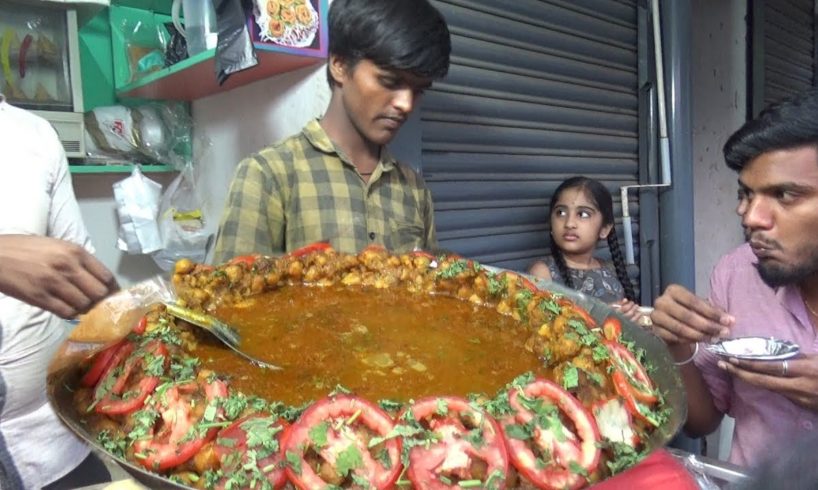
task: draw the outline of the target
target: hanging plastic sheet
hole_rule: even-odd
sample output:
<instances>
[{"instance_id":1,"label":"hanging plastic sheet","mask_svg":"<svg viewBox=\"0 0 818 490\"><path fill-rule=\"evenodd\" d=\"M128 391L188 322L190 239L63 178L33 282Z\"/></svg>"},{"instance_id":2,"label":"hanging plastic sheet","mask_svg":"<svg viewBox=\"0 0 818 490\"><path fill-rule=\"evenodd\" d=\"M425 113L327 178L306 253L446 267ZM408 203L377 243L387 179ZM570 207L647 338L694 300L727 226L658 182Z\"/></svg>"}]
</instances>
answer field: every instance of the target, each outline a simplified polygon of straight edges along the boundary
<instances>
[{"instance_id":1,"label":"hanging plastic sheet","mask_svg":"<svg viewBox=\"0 0 818 490\"><path fill-rule=\"evenodd\" d=\"M246 22L246 9L241 0L213 0L216 11L218 28L218 42L216 52L216 75L220 85L224 84L231 74L257 65L258 61Z\"/></svg>"}]
</instances>

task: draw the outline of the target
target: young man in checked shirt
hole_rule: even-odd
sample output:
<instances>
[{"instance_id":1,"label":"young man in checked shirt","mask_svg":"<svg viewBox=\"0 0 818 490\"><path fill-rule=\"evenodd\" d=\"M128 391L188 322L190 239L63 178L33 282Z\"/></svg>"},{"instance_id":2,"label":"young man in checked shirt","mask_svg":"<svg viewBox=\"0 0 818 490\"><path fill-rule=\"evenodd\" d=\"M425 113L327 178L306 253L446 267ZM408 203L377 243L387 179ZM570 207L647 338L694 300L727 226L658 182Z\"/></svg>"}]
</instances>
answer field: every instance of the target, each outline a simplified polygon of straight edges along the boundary
<instances>
[{"instance_id":1,"label":"young man in checked shirt","mask_svg":"<svg viewBox=\"0 0 818 490\"><path fill-rule=\"evenodd\" d=\"M339 251L354 253L371 244L380 244L393 251L436 248L432 198L421 177L409 167L396 161L386 148L415 107L424 90L448 72L451 45L449 31L441 14L426 0L333 0L329 14L329 51L328 78L332 93L328 109L322 119L309 122L301 132L242 161L236 170L216 243L213 260L216 264L247 253L279 254L319 241L328 241Z\"/></svg>"}]
</instances>

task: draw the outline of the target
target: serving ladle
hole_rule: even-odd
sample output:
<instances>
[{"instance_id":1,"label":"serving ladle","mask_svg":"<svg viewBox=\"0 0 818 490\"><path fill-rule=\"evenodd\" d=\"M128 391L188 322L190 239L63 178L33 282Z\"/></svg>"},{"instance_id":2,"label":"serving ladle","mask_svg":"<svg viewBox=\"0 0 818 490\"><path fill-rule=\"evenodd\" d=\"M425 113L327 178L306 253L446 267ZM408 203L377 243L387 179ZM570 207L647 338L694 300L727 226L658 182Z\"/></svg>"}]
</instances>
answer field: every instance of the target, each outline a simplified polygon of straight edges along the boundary
<instances>
[{"instance_id":1,"label":"serving ladle","mask_svg":"<svg viewBox=\"0 0 818 490\"><path fill-rule=\"evenodd\" d=\"M258 367L274 370L283 370L279 366L263 361L243 351L240 347L241 339L239 333L232 327L210 315L186 308L173 303L164 303L167 310L171 315L203 329L209 332L235 352Z\"/></svg>"}]
</instances>

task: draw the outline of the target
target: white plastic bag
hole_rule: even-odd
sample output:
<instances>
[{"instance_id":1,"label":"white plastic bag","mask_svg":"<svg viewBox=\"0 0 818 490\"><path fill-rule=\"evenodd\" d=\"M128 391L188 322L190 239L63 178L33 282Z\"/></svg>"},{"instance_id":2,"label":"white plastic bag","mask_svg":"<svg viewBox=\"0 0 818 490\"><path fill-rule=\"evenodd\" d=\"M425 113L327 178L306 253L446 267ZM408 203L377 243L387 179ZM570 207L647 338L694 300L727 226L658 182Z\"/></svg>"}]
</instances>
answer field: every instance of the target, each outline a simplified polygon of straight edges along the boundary
<instances>
[{"instance_id":1,"label":"white plastic bag","mask_svg":"<svg viewBox=\"0 0 818 490\"><path fill-rule=\"evenodd\" d=\"M162 248L151 256L161 269L168 271L172 270L176 261L183 258L188 258L196 262L204 262L210 241L213 237L213 233L206 229L205 202L198 188L192 166L185 167L169 186L162 198L159 213L159 224L162 241Z\"/></svg>"},{"instance_id":2,"label":"white plastic bag","mask_svg":"<svg viewBox=\"0 0 818 490\"><path fill-rule=\"evenodd\" d=\"M162 186L144 176L139 167L136 165L130 177L113 184L113 188L119 222L119 230L117 244L119 249L131 254L146 254L151 253L162 248L162 241L157 221Z\"/></svg>"}]
</instances>

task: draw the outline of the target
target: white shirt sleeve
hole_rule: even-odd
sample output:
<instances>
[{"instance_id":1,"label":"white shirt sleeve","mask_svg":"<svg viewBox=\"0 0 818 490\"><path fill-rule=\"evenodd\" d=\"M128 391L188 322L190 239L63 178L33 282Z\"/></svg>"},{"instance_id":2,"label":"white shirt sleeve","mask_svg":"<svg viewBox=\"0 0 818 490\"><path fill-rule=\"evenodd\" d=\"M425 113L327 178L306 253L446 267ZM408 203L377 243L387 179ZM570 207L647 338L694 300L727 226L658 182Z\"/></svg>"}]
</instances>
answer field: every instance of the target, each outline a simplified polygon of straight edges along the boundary
<instances>
[{"instance_id":1,"label":"white shirt sleeve","mask_svg":"<svg viewBox=\"0 0 818 490\"><path fill-rule=\"evenodd\" d=\"M82 246L91 254L95 251L84 223L82 219L78 203L74 193L66 156L62 146L54 133L56 144L54 155L54 166L51 195L51 203L48 220L47 235L76 243Z\"/></svg>"}]
</instances>

